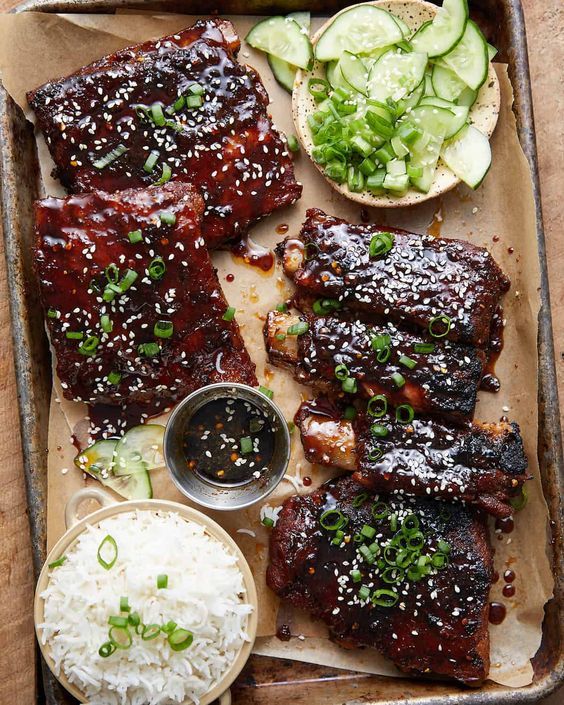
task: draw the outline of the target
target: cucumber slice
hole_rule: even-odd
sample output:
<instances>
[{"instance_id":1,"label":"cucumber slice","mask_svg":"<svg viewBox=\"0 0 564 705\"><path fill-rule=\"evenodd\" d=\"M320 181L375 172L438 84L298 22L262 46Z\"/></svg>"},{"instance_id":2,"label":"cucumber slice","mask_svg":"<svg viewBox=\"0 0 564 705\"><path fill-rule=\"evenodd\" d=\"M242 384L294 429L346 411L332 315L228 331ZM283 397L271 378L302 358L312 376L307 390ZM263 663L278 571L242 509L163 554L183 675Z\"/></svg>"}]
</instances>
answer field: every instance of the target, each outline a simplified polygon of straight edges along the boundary
<instances>
[{"instance_id":1,"label":"cucumber slice","mask_svg":"<svg viewBox=\"0 0 564 705\"><path fill-rule=\"evenodd\" d=\"M311 28L311 13L307 11L301 12L293 12L288 14L287 18L294 20L305 32L309 36Z\"/></svg>"},{"instance_id":2,"label":"cucumber slice","mask_svg":"<svg viewBox=\"0 0 564 705\"><path fill-rule=\"evenodd\" d=\"M442 141L444 139L444 135L450 131L452 122L455 117L454 113L450 110L445 108L432 105L421 105L413 109L409 115L408 122L414 125L422 132L430 136L438 138ZM417 145L421 142L421 138L415 144L413 149L417 150Z\"/></svg>"},{"instance_id":3,"label":"cucumber slice","mask_svg":"<svg viewBox=\"0 0 564 705\"><path fill-rule=\"evenodd\" d=\"M296 71L298 69L287 62L272 55L268 54L267 57L268 63L277 82L290 93L292 92Z\"/></svg>"},{"instance_id":4,"label":"cucumber slice","mask_svg":"<svg viewBox=\"0 0 564 705\"><path fill-rule=\"evenodd\" d=\"M128 475L116 476L114 472L115 451L118 444L118 439L108 439L96 442L77 455L74 462L77 467L97 480L103 485L113 490L126 499L144 499L152 497L152 489L149 476L146 468Z\"/></svg>"},{"instance_id":5,"label":"cucumber slice","mask_svg":"<svg viewBox=\"0 0 564 705\"><path fill-rule=\"evenodd\" d=\"M356 91L366 96L368 73L366 67L361 59L357 56L347 51L344 51L338 62L337 67L345 81Z\"/></svg>"},{"instance_id":6,"label":"cucumber slice","mask_svg":"<svg viewBox=\"0 0 564 705\"><path fill-rule=\"evenodd\" d=\"M435 94L442 99L453 102L458 99L466 87L466 84L450 69L438 64L433 67L432 76L432 82Z\"/></svg>"},{"instance_id":7,"label":"cucumber slice","mask_svg":"<svg viewBox=\"0 0 564 705\"><path fill-rule=\"evenodd\" d=\"M447 130L444 135L444 139L449 139L458 133L464 126L467 123L469 111L469 106L460 106L437 97L424 97L419 104L422 106L433 106L447 109L453 113L453 117Z\"/></svg>"},{"instance_id":8,"label":"cucumber slice","mask_svg":"<svg viewBox=\"0 0 564 705\"><path fill-rule=\"evenodd\" d=\"M402 110L402 114L408 111L410 111L418 105L424 94L425 83L424 79L407 97L400 102Z\"/></svg>"},{"instance_id":9,"label":"cucumber slice","mask_svg":"<svg viewBox=\"0 0 564 705\"><path fill-rule=\"evenodd\" d=\"M478 92L467 86L460 95L457 100L457 104L468 106L470 109L475 102L477 98Z\"/></svg>"},{"instance_id":10,"label":"cucumber slice","mask_svg":"<svg viewBox=\"0 0 564 705\"><path fill-rule=\"evenodd\" d=\"M403 37L402 31L392 15L384 10L367 4L354 7L340 14L321 35L315 47L315 57L320 61L325 62L340 58L341 54L346 50L354 54L369 53L375 49L402 41Z\"/></svg>"},{"instance_id":11,"label":"cucumber slice","mask_svg":"<svg viewBox=\"0 0 564 705\"><path fill-rule=\"evenodd\" d=\"M401 31L404 39L407 39L412 33L410 29L406 23L400 18L394 15L393 14L393 18L400 28Z\"/></svg>"},{"instance_id":12,"label":"cucumber slice","mask_svg":"<svg viewBox=\"0 0 564 705\"><path fill-rule=\"evenodd\" d=\"M402 54L392 50L382 56L371 69L367 86L369 96L383 102L388 98L398 101L413 91L423 80L427 63L427 55L416 52Z\"/></svg>"},{"instance_id":13,"label":"cucumber slice","mask_svg":"<svg viewBox=\"0 0 564 705\"><path fill-rule=\"evenodd\" d=\"M442 137L424 133L422 137L416 141L411 150L410 166L414 168L422 168L422 174L420 177L412 178L411 182L416 188L424 193L429 191L434 181L435 173L443 142Z\"/></svg>"},{"instance_id":14,"label":"cucumber slice","mask_svg":"<svg viewBox=\"0 0 564 705\"><path fill-rule=\"evenodd\" d=\"M468 125L452 139L444 143L441 153L441 157L445 164L465 183L474 190L481 184L491 165L491 148L488 138L475 127Z\"/></svg>"},{"instance_id":15,"label":"cucumber slice","mask_svg":"<svg viewBox=\"0 0 564 705\"><path fill-rule=\"evenodd\" d=\"M468 6L466 0L444 0L443 4L432 21L424 24L411 38L411 43L415 51L426 53L431 57L441 56L452 50L462 39L468 18Z\"/></svg>"},{"instance_id":16,"label":"cucumber slice","mask_svg":"<svg viewBox=\"0 0 564 705\"><path fill-rule=\"evenodd\" d=\"M467 85L476 91L487 79L489 63L487 45L486 41L478 27L472 20L468 20L462 39L452 51L442 57L442 61Z\"/></svg>"},{"instance_id":17,"label":"cucumber slice","mask_svg":"<svg viewBox=\"0 0 564 705\"><path fill-rule=\"evenodd\" d=\"M343 88L348 91L350 91L351 87L347 82L343 76L338 61L331 61L326 66L326 73L327 79L333 89L339 88Z\"/></svg>"},{"instance_id":18,"label":"cucumber slice","mask_svg":"<svg viewBox=\"0 0 564 705\"><path fill-rule=\"evenodd\" d=\"M487 44L488 58L490 62L494 59L498 52L498 50L492 45L488 43Z\"/></svg>"},{"instance_id":19,"label":"cucumber slice","mask_svg":"<svg viewBox=\"0 0 564 705\"><path fill-rule=\"evenodd\" d=\"M141 461L149 471L164 466L163 451L164 426L156 424L142 424L134 427L127 431L119 441L115 450L114 472L117 476L130 473Z\"/></svg>"},{"instance_id":20,"label":"cucumber slice","mask_svg":"<svg viewBox=\"0 0 564 705\"><path fill-rule=\"evenodd\" d=\"M307 69L310 65L313 57L311 43L308 37L297 22L293 19L280 16L263 19L253 27L245 38L248 44L254 48L272 55L302 69Z\"/></svg>"},{"instance_id":21,"label":"cucumber slice","mask_svg":"<svg viewBox=\"0 0 564 705\"><path fill-rule=\"evenodd\" d=\"M433 86L431 73L426 72L424 78L424 96L435 96L435 92Z\"/></svg>"}]
</instances>

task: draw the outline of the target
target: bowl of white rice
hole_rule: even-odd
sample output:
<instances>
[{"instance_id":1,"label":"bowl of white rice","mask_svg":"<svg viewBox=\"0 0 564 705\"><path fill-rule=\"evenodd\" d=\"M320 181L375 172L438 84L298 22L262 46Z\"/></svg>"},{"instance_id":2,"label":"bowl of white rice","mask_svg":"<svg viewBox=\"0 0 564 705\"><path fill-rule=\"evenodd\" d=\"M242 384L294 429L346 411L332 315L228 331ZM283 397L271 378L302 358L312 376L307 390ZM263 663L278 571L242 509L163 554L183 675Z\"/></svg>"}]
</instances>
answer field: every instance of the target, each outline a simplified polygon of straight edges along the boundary
<instances>
[{"instance_id":1,"label":"bowl of white rice","mask_svg":"<svg viewBox=\"0 0 564 705\"><path fill-rule=\"evenodd\" d=\"M94 490L97 499L107 505L74 524L53 547L39 577L34 604L36 631L42 654L55 677L82 703L93 705L205 705L220 697L223 704L230 701L228 690L250 656L257 630L257 594L251 571L237 544L218 524L202 513L179 503L157 500L140 500L117 503L101 490ZM86 496L93 497L92 489L85 489L72 499L73 507Z\"/></svg>"}]
</instances>

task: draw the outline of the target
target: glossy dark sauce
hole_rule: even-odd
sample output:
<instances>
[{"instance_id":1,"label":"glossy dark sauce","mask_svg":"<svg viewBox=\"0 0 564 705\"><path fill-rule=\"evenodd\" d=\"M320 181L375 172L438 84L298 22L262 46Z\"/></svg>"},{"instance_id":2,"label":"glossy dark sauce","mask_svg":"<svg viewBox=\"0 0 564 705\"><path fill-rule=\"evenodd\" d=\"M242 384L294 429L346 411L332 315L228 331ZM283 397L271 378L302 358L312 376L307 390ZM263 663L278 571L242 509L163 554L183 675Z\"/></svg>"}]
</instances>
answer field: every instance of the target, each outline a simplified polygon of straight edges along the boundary
<instances>
[{"instance_id":1,"label":"glossy dark sauce","mask_svg":"<svg viewBox=\"0 0 564 705\"><path fill-rule=\"evenodd\" d=\"M512 516L503 518L498 517L495 522L495 529L501 533L508 534L512 532L514 528L514 521Z\"/></svg>"},{"instance_id":2,"label":"glossy dark sauce","mask_svg":"<svg viewBox=\"0 0 564 705\"><path fill-rule=\"evenodd\" d=\"M503 348L504 339L503 336L504 328L502 307L498 307L493 315L490 330L490 337L487 350L487 357L480 386L482 390L497 393L501 387L501 383L495 372L495 366Z\"/></svg>"},{"instance_id":3,"label":"glossy dark sauce","mask_svg":"<svg viewBox=\"0 0 564 705\"><path fill-rule=\"evenodd\" d=\"M289 229L289 225L285 223L281 223L275 229L277 234L282 235L287 233Z\"/></svg>"},{"instance_id":4,"label":"glossy dark sauce","mask_svg":"<svg viewBox=\"0 0 564 705\"><path fill-rule=\"evenodd\" d=\"M274 453L275 434L270 420L264 411L250 402L239 399L220 398L209 402L198 409L189 420L183 432L183 448L186 461L187 472L194 472L207 481L216 484L234 486L243 484L263 474L267 469ZM253 445L251 452L242 453L241 438L251 438Z\"/></svg>"},{"instance_id":5,"label":"glossy dark sauce","mask_svg":"<svg viewBox=\"0 0 564 705\"><path fill-rule=\"evenodd\" d=\"M512 583L515 579L516 575L514 571L510 569L509 569L504 572L503 576L504 580L508 583Z\"/></svg>"},{"instance_id":6,"label":"glossy dark sauce","mask_svg":"<svg viewBox=\"0 0 564 705\"><path fill-rule=\"evenodd\" d=\"M503 586L502 592L503 596L509 598L514 596L516 591L515 585L511 584L507 584Z\"/></svg>"},{"instance_id":7,"label":"glossy dark sauce","mask_svg":"<svg viewBox=\"0 0 564 705\"><path fill-rule=\"evenodd\" d=\"M232 246L232 251L235 256L242 259L245 263L257 267L265 272L269 272L274 267L274 253L270 250L255 242L248 235Z\"/></svg>"},{"instance_id":8,"label":"glossy dark sauce","mask_svg":"<svg viewBox=\"0 0 564 705\"><path fill-rule=\"evenodd\" d=\"M489 622L492 624L497 625L501 624L504 620L506 616L506 608L504 604L497 602L491 602L489 606Z\"/></svg>"},{"instance_id":9,"label":"glossy dark sauce","mask_svg":"<svg viewBox=\"0 0 564 705\"><path fill-rule=\"evenodd\" d=\"M277 630L276 635L279 640L284 641L290 641L291 637L291 631L289 625L283 623Z\"/></svg>"}]
</instances>

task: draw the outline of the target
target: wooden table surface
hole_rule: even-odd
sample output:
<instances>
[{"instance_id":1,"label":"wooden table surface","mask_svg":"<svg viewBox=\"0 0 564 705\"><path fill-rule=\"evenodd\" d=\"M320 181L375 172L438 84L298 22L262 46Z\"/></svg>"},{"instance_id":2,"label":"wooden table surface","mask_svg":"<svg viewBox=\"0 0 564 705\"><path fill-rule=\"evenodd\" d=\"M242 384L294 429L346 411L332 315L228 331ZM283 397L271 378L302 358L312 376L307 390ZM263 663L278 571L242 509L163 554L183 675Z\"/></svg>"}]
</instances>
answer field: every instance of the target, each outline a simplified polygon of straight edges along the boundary
<instances>
[{"instance_id":1,"label":"wooden table surface","mask_svg":"<svg viewBox=\"0 0 564 705\"><path fill-rule=\"evenodd\" d=\"M0 345L0 575L2 579L2 595L0 609L0 703L12 705L30 705L34 704L35 673L32 604L34 584L32 570L18 422L18 415L11 340L9 333L10 319L4 263L3 242L0 237ZM561 0L522 0L525 12L531 69L549 271L560 397L564 400L564 271L560 265L564 257L564 201L560 184L564 141L564 97L562 73L564 58L564 5ZM16 0L0 0L0 12L17 5ZM545 705L555 705L562 702L562 694L548 698Z\"/></svg>"}]
</instances>

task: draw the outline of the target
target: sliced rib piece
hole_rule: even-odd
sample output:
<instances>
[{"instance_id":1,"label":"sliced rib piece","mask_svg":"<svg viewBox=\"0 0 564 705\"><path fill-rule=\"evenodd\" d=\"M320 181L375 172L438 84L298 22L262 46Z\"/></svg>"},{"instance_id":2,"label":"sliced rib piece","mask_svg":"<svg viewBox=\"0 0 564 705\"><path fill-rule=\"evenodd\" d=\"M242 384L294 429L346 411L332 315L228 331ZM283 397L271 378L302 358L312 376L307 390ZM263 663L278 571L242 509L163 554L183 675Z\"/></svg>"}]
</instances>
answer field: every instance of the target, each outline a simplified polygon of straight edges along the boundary
<instances>
[{"instance_id":1,"label":"sliced rib piece","mask_svg":"<svg viewBox=\"0 0 564 705\"><path fill-rule=\"evenodd\" d=\"M267 113L268 96L256 72L235 60L240 44L232 23L221 19L206 19L173 35L127 48L94 62L70 76L49 82L29 93L28 98L55 162L57 176L72 193L102 189L109 192L154 184L163 174L163 162L170 167L172 178L193 183L204 196L205 207L202 231L208 245L215 248L228 240L240 237L252 223L282 206L293 203L301 194L301 186L295 181L292 163L280 134L275 130ZM170 114L166 111L182 96L200 101L189 91L197 83L203 90L201 107L182 107ZM95 163L117 148L127 150L104 168L97 168ZM157 163L152 170L144 165L154 150ZM161 109L153 120L149 113L156 103Z\"/></svg>"},{"instance_id":2,"label":"sliced rib piece","mask_svg":"<svg viewBox=\"0 0 564 705\"><path fill-rule=\"evenodd\" d=\"M112 194L101 192L71 196L65 199L49 198L36 203L36 231L35 262L51 340L57 359L57 370L66 398L92 403L122 405L129 402L161 409L197 388L213 382L236 381L256 385L255 368L246 350L236 322L223 320L227 305L200 232L200 221L203 205L201 197L187 184L176 182L164 186L129 190ZM94 354L82 354L81 347L91 337ZM104 300L112 294L104 293L112 281L115 287L113 301ZM122 283L134 278L129 288ZM149 343L149 349L138 348Z\"/></svg>"},{"instance_id":3,"label":"sliced rib piece","mask_svg":"<svg viewBox=\"0 0 564 705\"><path fill-rule=\"evenodd\" d=\"M285 501L270 538L270 562L267 572L267 584L281 598L323 620L329 627L333 639L345 647L367 646L375 648L406 672L452 678L470 685L478 685L486 678L489 668L488 595L493 575L492 557L485 520L461 506L447 506L438 502L411 498L368 495L360 505L359 488L352 478L346 477L331 481L309 495L294 496ZM366 525L376 530L375 537L365 542L376 541L382 557L386 545L395 533L391 519L394 514L399 525L408 514L416 515L421 530L427 538L421 552L431 556L441 540L450 546L449 565L419 580L410 580L404 576L398 586L384 582L378 562L368 565L358 553L359 543L350 539ZM348 518L344 539L339 546L332 542L334 533L321 527L320 518L324 511L335 508ZM362 600L361 586L369 586L371 595L378 589L393 589L400 597L394 606L373 605L371 599ZM383 519L374 519L371 510L375 501L386 502L388 513ZM360 581L355 583L351 570L361 571Z\"/></svg>"},{"instance_id":4,"label":"sliced rib piece","mask_svg":"<svg viewBox=\"0 0 564 705\"><path fill-rule=\"evenodd\" d=\"M384 229L371 225L354 225L316 209L309 209L298 240L288 237L279 248L287 275L293 279L300 292L336 299L351 310L362 311L402 323L409 323L427 330L434 317L445 315L452 319L448 338L484 346L488 341L491 320L501 295L509 289L509 281L486 250L464 241L429 237L391 228ZM393 234L393 246L386 254L370 257L369 249L372 238L385 230ZM436 327L440 334L443 330L437 321Z\"/></svg>"},{"instance_id":5,"label":"sliced rib piece","mask_svg":"<svg viewBox=\"0 0 564 705\"><path fill-rule=\"evenodd\" d=\"M526 458L518 424L501 422L497 424L476 423L455 427L431 418L415 418L411 424L401 424L389 415L377 419L360 412L353 422L343 419L339 409L327 400L303 402L294 419L300 431L306 457L310 462L339 467L354 472L354 479L364 486L374 490L419 496L432 496L451 501L461 501L475 505L495 516L506 517L512 513L510 499L519 493L524 481L528 479ZM375 435L371 429L373 423L385 427L385 437Z\"/></svg>"},{"instance_id":6,"label":"sliced rib piece","mask_svg":"<svg viewBox=\"0 0 564 705\"><path fill-rule=\"evenodd\" d=\"M434 340L428 335L403 331L392 324L368 325L362 322L335 316L318 317L300 316L273 311L268 314L264 330L266 347L271 363L291 368L297 380L318 389L340 391L341 383L335 378L335 367L345 365L351 378L356 379L360 393L368 397L383 393L393 405L408 403L416 410L461 419L473 417L485 359L485 352L471 346L449 341ZM389 336L390 356L383 362L378 362L372 343L379 336ZM287 330L299 323L307 323L308 331L299 335L289 335ZM416 345L431 344L435 350L426 353L416 352ZM392 375L401 374L402 380Z\"/></svg>"}]
</instances>

